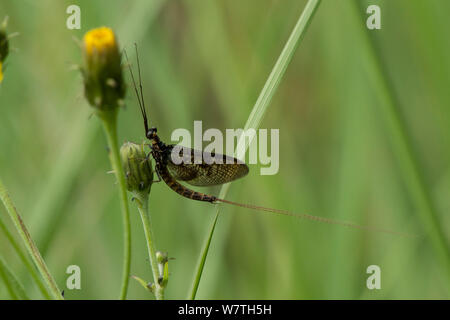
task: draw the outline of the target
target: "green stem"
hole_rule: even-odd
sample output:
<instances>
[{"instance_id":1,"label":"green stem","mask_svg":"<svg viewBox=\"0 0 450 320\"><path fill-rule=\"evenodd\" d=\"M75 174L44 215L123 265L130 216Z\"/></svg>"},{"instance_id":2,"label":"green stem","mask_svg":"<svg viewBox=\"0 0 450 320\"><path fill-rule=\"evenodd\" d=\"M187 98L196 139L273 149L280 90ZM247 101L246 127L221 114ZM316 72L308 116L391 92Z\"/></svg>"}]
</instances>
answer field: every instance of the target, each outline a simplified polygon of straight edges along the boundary
<instances>
[{"instance_id":1,"label":"green stem","mask_svg":"<svg viewBox=\"0 0 450 320\"><path fill-rule=\"evenodd\" d=\"M0 181L0 197L21 238L27 250L31 256L37 268L38 269L52 294L54 299L60 300L64 299L56 283L46 265L38 249L34 243L24 223L14 205L6 189L1 180Z\"/></svg>"},{"instance_id":2,"label":"green stem","mask_svg":"<svg viewBox=\"0 0 450 320\"><path fill-rule=\"evenodd\" d=\"M288 66L298 46L303 38L310 23L321 1L322 0L309 0L291 33L289 38L286 43L261 92L254 106L244 127L244 131L250 128L256 129L259 127L262 120ZM189 298L195 299L197 291L204 267L212 238L216 225L219 214L219 206L215 207L216 212L210 227L208 236L205 241L198 263ZM228 183L223 185L220 191L219 198L224 199L231 184ZM251 142L249 139L245 139L245 135L242 134L237 145L241 145L241 139L244 139L245 145L242 155L246 152Z\"/></svg>"},{"instance_id":3,"label":"green stem","mask_svg":"<svg viewBox=\"0 0 450 320\"><path fill-rule=\"evenodd\" d=\"M148 249L148 253L152 270L155 287L155 296L157 300L164 300L164 287L160 286L159 281L159 277L158 263L157 261L155 247L153 239L154 239L152 232L150 215L148 209L148 193L143 192L139 193L135 192L134 195L142 221Z\"/></svg>"},{"instance_id":4,"label":"green stem","mask_svg":"<svg viewBox=\"0 0 450 320\"><path fill-rule=\"evenodd\" d=\"M123 229L124 247L123 266L122 285L120 295L120 300L125 300L127 295L131 260L131 245L130 218L126 186L125 177L120 158L117 134L117 108L113 110L103 111L98 113L102 121L108 144L109 150L109 156L112 168L115 174L119 187L121 205L123 220Z\"/></svg>"},{"instance_id":5,"label":"green stem","mask_svg":"<svg viewBox=\"0 0 450 320\"><path fill-rule=\"evenodd\" d=\"M30 261L26 256L23 250L9 231L6 226L0 218L0 228L12 246L22 262L25 266L32 277L35 281L40 291L45 298L46 299L50 299L51 297L44 284L40 278L34 267Z\"/></svg>"}]
</instances>

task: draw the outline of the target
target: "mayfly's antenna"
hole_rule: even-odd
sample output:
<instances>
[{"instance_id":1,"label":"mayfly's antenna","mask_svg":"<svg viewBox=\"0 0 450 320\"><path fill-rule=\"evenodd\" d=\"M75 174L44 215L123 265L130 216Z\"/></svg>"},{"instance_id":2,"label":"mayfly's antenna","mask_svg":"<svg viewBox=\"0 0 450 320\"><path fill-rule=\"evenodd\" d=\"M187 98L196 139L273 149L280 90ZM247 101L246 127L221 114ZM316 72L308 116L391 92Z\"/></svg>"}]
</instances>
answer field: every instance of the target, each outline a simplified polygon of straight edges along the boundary
<instances>
[{"instance_id":1,"label":"mayfly's antenna","mask_svg":"<svg viewBox=\"0 0 450 320\"><path fill-rule=\"evenodd\" d=\"M139 56L138 52L137 43L134 43L135 47L136 56L137 62L138 71L139 81L140 90L141 98L142 105L145 116L145 118L147 118L143 94L143 88L142 83L141 72Z\"/></svg>"},{"instance_id":2,"label":"mayfly's antenna","mask_svg":"<svg viewBox=\"0 0 450 320\"><path fill-rule=\"evenodd\" d=\"M140 85L140 89L141 95L139 95L139 92L136 83L133 71L130 63L128 57L126 50L124 49L125 56L128 64L133 84L134 89L137 97L140 110L144 120L145 132L146 136L149 130L148 125L148 120L145 108L142 91L142 83L140 74L139 59L138 62L139 77ZM137 52L137 45L136 47L136 54Z\"/></svg>"}]
</instances>

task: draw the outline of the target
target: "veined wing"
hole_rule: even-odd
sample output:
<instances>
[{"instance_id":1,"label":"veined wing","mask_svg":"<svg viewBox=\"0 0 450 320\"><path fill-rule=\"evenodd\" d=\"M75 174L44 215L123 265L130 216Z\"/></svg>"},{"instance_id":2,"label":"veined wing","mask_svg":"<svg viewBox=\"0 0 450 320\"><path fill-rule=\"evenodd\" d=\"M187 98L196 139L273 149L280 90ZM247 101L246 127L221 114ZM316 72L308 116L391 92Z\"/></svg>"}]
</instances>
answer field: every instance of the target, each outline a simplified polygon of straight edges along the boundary
<instances>
[{"instance_id":1,"label":"veined wing","mask_svg":"<svg viewBox=\"0 0 450 320\"><path fill-rule=\"evenodd\" d=\"M226 155L214 153L209 153L176 145L170 145L165 154L167 162L167 167L171 175L177 180L184 181L193 186L204 186L219 185L233 181L246 175L249 170L247 165L243 162L235 158Z\"/></svg>"}]
</instances>

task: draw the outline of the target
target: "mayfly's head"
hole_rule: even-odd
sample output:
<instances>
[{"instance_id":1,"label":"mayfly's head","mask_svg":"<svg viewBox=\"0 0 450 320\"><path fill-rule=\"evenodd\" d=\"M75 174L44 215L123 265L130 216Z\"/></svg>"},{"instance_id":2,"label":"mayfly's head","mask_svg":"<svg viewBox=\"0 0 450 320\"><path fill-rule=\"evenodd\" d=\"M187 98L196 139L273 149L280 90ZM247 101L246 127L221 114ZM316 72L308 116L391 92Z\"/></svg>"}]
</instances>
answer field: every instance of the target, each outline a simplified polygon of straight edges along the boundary
<instances>
[{"instance_id":1,"label":"mayfly's head","mask_svg":"<svg viewBox=\"0 0 450 320\"><path fill-rule=\"evenodd\" d=\"M151 140L155 138L157 134L157 128L153 127L152 127L147 131L146 136L147 138Z\"/></svg>"}]
</instances>

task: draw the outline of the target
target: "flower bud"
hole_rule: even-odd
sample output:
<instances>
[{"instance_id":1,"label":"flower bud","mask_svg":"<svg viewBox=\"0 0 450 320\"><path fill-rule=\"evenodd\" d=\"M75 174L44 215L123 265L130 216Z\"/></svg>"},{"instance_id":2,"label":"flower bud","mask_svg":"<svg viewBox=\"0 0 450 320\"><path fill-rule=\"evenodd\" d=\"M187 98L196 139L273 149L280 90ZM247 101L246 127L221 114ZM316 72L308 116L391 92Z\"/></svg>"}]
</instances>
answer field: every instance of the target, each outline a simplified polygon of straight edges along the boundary
<instances>
[{"instance_id":1,"label":"flower bud","mask_svg":"<svg viewBox=\"0 0 450 320\"><path fill-rule=\"evenodd\" d=\"M153 174L150 157L147 157L143 149L143 145L136 144L131 142L127 142L121 146L120 152L127 184L127 189L132 192L149 192L153 179Z\"/></svg>"},{"instance_id":2,"label":"flower bud","mask_svg":"<svg viewBox=\"0 0 450 320\"><path fill-rule=\"evenodd\" d=\"M169 273L168 268L168 262L169 258L168 257L168 253L166 252L157 251L156 253L156 257L158 264L158 269L159 275L158 282L161 287L166 287L166 286L168 282Z\"/></svg>"},{"instance_id":3,"label":"flower bud","mask_svg":"<svg viewBox=\"0 0 450 320\"><path fill-rule=\"evenodd\" d=\"M166 252L157 251L156 253L156 257L158 264L165 264L168 260L168 253Z\"/></svg>"},{"instance_id":4,"label":"flower bud","mask_svg":"<svg viewBox=\"0 0 450 320\"><path fill-rule=\"evenodd\" d=\"M123 79L121 61L121 56L116 38L114 33L110 28L102 27L87 32L84 36L82 45L83 55L83 64L82 71L84 82L85 95L89 103L94 107L100 110L106 110L111 108L115 108L121 104L125 95L125 85Z\"/></svg>"},{"instance_id":5,"label":"flower bud","mask_svg":"<svg viewBox=\"0 0 450 320\"><path fill-rule=\"evenodd\" d=\"M0 83L2 82L3 78L3 63L7 56L9 52L9 46L8 37L5 30L6 26L6 18L5 21L0 28Z\"/></svg>"}]
</instances>

